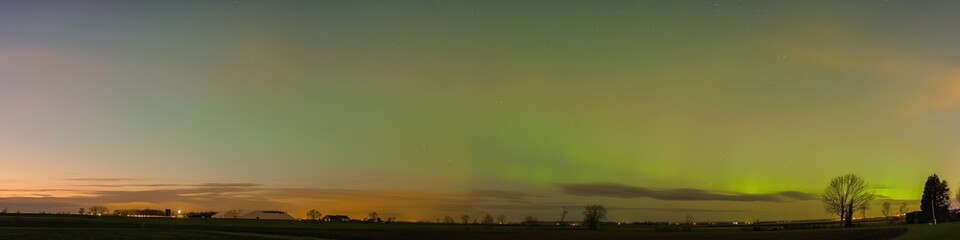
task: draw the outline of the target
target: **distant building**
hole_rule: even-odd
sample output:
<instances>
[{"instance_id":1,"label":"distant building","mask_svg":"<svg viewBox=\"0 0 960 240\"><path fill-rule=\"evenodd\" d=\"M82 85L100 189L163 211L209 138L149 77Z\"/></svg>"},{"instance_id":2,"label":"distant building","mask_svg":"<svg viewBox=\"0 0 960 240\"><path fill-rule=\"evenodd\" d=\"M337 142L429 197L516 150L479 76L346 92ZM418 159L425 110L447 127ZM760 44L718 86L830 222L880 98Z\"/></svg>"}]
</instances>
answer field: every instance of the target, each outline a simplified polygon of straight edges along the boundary
<instances>
[{"instance_id":1,"label":"distant building","mask_svg":"<svg viewBox=\"0 0 960 240\"><path fill-rule=\"evenodd\" d=\"M114 215L118 216L135 217L171 217L165 214L164 210L154 209L118 209L114 211Z\"/></svg>"},{"instance_id":2,"label":"distant building","mask_svg":"<svg viewBox=\"0 0 960 240\"><path fill-rule=\"evenodd\" d=\"M327 216L323 216L321 220L324 221L330 222L343 221L350 221L349 217L345 215L325 215Z\"/></svg>"},{"instance_id":3,"label":"distant building","mask_svg":"<svg viewBox=\"0 0 960 240\"><path fill-rule=\"evenodd\" d=\"M294 220L294 218L288 214L282 211L264 211L256 210L252 211L236 210L225 211L219 212L213 215L212 218L240 219L249 219L272 220Z\"/></svg>"}]
</instances>

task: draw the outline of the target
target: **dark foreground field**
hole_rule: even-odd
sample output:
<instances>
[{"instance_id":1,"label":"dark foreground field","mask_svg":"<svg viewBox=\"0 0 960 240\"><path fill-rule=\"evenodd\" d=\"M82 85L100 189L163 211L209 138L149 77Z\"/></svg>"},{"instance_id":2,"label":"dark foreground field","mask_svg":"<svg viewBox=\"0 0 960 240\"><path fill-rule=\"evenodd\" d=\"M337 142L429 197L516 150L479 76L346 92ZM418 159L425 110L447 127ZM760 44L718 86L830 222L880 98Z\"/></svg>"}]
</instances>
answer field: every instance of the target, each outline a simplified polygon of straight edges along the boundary
<instances>
[{"instance_id":1,"label":"dark foreground field","mask_svg":"<svg viewBox=\"0 0 960 240\"><path fill-rule=\"evenodd\" d=\"M733 240L774 239L778 240L805 239L868 239L872 240L895 239L958 239L960 224L944 224L936 226L906 226L902 225L865 227L853 229L825 229L753 232L735 228L698 228L688 232L671 233L659 232L648 226L608 226L598 231L576 230L563 230L545 227L503 226L452 225L434 224L408 224L404 223L386 224L362 223L336 223L299 221L239 220L205 219L184 219L101 217L102 218L57 215L1 215L0 220L0 239L135 239L139 240L162 239L382 239L557 239L705 239L728 239Z\"/></svg>"}]
</instances>

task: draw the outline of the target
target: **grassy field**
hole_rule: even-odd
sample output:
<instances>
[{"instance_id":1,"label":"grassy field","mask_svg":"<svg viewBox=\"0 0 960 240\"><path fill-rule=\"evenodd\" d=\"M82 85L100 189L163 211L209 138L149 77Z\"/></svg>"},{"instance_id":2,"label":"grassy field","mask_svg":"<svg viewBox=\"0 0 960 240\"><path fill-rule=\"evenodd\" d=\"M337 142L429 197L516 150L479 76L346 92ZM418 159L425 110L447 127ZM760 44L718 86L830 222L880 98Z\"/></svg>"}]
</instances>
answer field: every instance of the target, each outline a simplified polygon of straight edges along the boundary
<instances>
[{"instance_id":1,"label":"grassy field","mask_svg":"<svg viewBox=\"0 0 960 240\"><path fill-rule=\"evenodd\" d=\"M929 239L944 240L960 240L960 222L950 222L952 223L947 223L935 225L923 225L921 224L909 226L908 231L904 234L895 240L925 240Z\"/></svg>"},{"instance_id":2,"label":"grassy field","mask_svg":"<svg viewBox=\"0 0 960 240\"><path fill-rule=\"evenodd\" d=\"M944 224L936 226L874 225L851 229L824 228L803 230L756 231L750 227L711 227L681 228L681 232L664 232L664 226L636 225L606 225L597 231L577 229L559 229L547 226L537 227L506 225L478 225L398 223L384 224L353 222L331 222L207 219L128 218L122 217L88 217L65 215L41 215L13 214L0 216L0 239L135 239L139 240L162 239L355 239L569 239L766 239L788 240L797 239L943 239L938 236L957 236L954 231L960 224ZM678 230L674 228L665 228L669 231Z\"/></svg>"}]
</instances>

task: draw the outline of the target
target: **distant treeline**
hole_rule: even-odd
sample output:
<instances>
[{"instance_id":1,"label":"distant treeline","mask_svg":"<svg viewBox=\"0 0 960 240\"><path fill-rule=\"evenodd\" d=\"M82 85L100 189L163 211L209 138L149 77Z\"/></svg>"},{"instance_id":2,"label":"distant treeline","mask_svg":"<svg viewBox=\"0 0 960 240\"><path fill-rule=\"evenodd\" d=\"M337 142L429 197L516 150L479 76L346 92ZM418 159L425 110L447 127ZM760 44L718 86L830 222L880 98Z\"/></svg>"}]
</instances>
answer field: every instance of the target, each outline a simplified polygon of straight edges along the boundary
<instances>
[{"instance_id":1,"label":"distant treeline","mask_svg":"<svg viewBox=\"0 0 960 240\"><path fill-rule=\"evenodd\" d=\"M188 218L211 218L218 212L214 211L207 211L203 212L189 212L184 215Z\"/></svg>"}]
</instances>

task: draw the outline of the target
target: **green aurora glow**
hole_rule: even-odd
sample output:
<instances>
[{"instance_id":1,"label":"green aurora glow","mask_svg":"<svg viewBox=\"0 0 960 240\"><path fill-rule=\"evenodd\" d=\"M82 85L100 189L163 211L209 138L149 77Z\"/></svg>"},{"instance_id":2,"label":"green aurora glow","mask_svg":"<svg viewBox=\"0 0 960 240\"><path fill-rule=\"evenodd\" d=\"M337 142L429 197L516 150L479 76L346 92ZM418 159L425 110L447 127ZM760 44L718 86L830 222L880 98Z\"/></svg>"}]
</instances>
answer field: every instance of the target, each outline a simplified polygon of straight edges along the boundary
<instances>
[{"instance_id":1,"label":"green aurora glow","mask_svg":"<svg viewBox=\"0 0 960 240\"><path fill-rule=\"evenodd\" d=\"M790 191L819 194L832 177L855 172L868 180L887 201L917 203L925 177L933 172L950 181L960 180L958 124L960 100L960 32L954 31L960 19L957 3L916 3L905 1L848 2L662 1L165 1L4 1L0 3L0 169L0 207L16 198L71 197L112 188L85 186L74 192L40 195L36 189L77 188L77 178L123 178L134 183L253 183L264 189L349 189L399 197L393 202L364 202L351 196L300 196L270 200L271 206L296 212L320 205L324 212L364 213L373 208L409 220L459 214L504 213L516 220L529 213L551 220L556 208L597 203L612 206L611 220L680 220L689 212L701 220L826 218L817 200L774 202L686 201L567 195L558 184L611 183L655 189L688 188L727 193L762 194ZM254 207L245 202L218 204L192 199L158 200L132 198L109 203L117 206ZM503 191L514 195L451 201L476 190ZM71 204L51 204L48 208L73 209ZM154 189L134 186L127 190Z\"/></svg>"}]
</instances>

